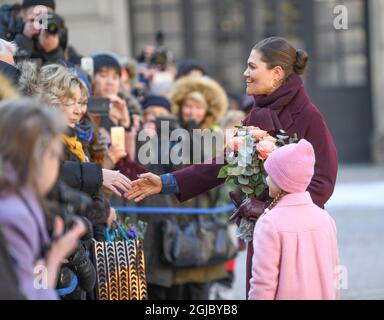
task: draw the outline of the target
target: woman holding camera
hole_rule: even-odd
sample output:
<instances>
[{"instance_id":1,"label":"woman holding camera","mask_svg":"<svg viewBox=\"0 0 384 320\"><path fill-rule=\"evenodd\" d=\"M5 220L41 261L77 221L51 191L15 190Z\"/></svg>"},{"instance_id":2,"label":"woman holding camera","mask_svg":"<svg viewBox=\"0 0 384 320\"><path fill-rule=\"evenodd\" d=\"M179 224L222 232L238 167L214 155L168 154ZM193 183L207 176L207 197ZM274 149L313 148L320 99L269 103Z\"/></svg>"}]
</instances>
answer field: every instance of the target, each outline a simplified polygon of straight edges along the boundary
<instances>
[{"instance_id":1,"label":"woman holding camera","mask_svg":"<svg viewBox=\"0 0 384 320\"><path fill-rule=\"evenodd\" d=\"M58 176L62 152L61 135L65 129L65 121L59 112L41 106L41 102L28 99L18 99L3 103L0 107L0 223L8 249L13 261L21 291L27 299L36 300L58 299L54 290L60 265L64 259L68 257L76 247L79 239L85 232L85 225L78 219L70 231L63 234L64 227L62 219L58 218L54 219L53 240L48 235L48 222L53 219L44 208L44 199L55 183Z\"/></svg>"},{"instance_id":2,"label":"woman holding camera","mask_svg":"<svg viewBox=\"0 0 384 320\"><path fill-rule=\"evenodd\" d=\"M53 64L41 68L39 75L39 89L43 97L48 104L61 110L66 116L68 129L66 134L62 136L62 140L64 147L64 160L83 169L83 178L81 190L85 191L92 198L93 202L92 208L85 215L92 223L94 236L99 240L103 240L102 231L105 227L111 224L111 220L117 219L114 215L114 211L110 209L109 203L101 191L101 182L108 185L109 189L117 195L121 196L119 189L123 192L130 188L130 180L116 171L101 169L99 165L90 163L88 153L77 138L75 127L80 121L87 107L87 89L84 83L73 73L63 66ZM85 298L84 292L92 292L95 282L95 271L86 254L87 246L87 242L83 242L83 245L79 247L75 254L65 266L75 273L79 279L79 289L71 294L71 298L81 299ZM61 176L64 181L73 187L73 182L69 176L70 173L75 176L74 182L78 176L76 171L65 169L66 174ZM64 268L64 274L68 273L66 268Z\"/></svg>"}]
</instances>

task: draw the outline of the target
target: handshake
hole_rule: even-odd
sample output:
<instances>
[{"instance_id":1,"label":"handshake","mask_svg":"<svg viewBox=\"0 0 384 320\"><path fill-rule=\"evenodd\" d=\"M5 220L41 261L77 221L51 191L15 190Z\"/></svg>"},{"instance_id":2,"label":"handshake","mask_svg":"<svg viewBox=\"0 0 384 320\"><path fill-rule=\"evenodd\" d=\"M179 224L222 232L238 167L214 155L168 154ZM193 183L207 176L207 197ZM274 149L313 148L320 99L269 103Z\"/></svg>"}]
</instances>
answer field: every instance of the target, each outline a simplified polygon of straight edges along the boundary
<instances>
[{"instance_id":1,"label":"handshake","mask_svg":"<svg viewBox=\"0 0 384 320\"><path fill-rule=\"evenodd\" d=\"M138 175L138 179L131 183L132 188L126 192L125 191L124 197L128 200L133 202L138 203L142 201L149 196L154 195L161 193L162 189L162 182L161 177L151 173L146 173L144 174Z\"/></svg>"},{"instance_id":2,"label":"handshake","mask_svg":"<svg viewBox=\"0 0 384 320\"><path fill-rule=\"evenodd\" d=\"M163 187L162 185L162 181L160 177L151 173L147 173L145 174L139 175L139 179L132 182L132 189L125 193L125 197L129 200L137 203L143 200L149 196L161 193ZM235 205L236 209L233 215L231 216L230 221L239 221L240 218L244 218L248 220L255 221L265 212L266 203L255 198L252 198L243 200L235 193L231 192L230 197L232 201Z\"/></svg>"}]
</instances>

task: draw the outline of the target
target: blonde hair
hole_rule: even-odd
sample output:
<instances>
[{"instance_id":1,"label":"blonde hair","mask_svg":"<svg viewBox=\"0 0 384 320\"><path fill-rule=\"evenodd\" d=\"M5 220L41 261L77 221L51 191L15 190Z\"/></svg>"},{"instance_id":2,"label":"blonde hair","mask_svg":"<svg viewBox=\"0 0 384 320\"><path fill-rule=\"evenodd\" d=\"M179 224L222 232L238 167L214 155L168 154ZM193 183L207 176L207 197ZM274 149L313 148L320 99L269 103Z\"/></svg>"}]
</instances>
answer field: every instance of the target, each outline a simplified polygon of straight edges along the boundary
<instances>
[{"instance_id":1,"label":"blonde hair","mask_svg":"<svg viewBox=\"0 0 384 320\"><path fill-rule=\"evenodd\" d=\"M39 78L39 89L42 96L48 105L57 107L62 106L70 105L74 103L75 93L76 89L80 88L82 97L87 97L88 95L87 89L84 83L80 78L63 66L56 64L51 64L41 68Z\"/></svg>"},{"instance_id":2,"label":"blonde hair","mask_svg":"<svg viewBox=\"0 0 384 320\"><path fill-rule=\"evenodd\" d=\"M79 87L81 91L81 95L84 97L88 97L88 90L84 82L75 74L70 71L65 67L61 65L55 64L48 65L43 67L39 70L37 64L30 62L24 62L18 65L21 72L18 88L24 95L37 97L45 101L50 106L58 107L73 104L76 88Z\"/></svg>"},{"instance_id":3,"label":"blonde hair","mask_svg":"<svg viewBox=\"0 0 384 320\"><path fill-rule=\"evenodd\" d=\"M203 94L197 91L196 91L189 93L185 98L183 102L184 103L188 100L193 100L197 102L203 106L206 110L208 107L208 106L207 102L204 97Z\"/></svg>"},{"instance_id":4,"label":"blonde hair","mask_svg":"<svg viewBox=\"0 0 384 320\"><path fill-rule=\"evenodd\" d=\"M271 210L275 207L276 207L279 202L280 202L282 198L288 194L288 193L282 190L280 190L278 194L276 196L272 201L270 205L268 207L269 212Z\"/></svg>"},{"instance_id":5,"label":"blonde hair","mask_svg":"<svg viewBox=\"0 0 384 320\"><path fill-rule=\"evenodd\" d=\"M216 81L206 76L202 77L185 76L187 77L180 78L174 85L170 91L168 98L170 99L172 106L172 113L180 119L181 117L181 107L186 98L190 93L199 92L203 96L207 106L207 110L205 119L199 127L205 129L214 127L221 119L227 110L228 104L228 99L224 88Z\"/></svg>"}]
</instances>

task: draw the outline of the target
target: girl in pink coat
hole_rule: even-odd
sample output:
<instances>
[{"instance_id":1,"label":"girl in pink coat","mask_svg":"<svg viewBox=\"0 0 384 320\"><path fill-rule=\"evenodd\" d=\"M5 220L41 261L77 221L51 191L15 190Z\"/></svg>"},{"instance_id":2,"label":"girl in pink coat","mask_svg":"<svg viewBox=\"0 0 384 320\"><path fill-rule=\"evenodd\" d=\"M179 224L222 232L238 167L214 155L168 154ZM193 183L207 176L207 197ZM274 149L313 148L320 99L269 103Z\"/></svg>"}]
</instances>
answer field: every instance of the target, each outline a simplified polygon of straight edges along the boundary
<instances>
[{"instance_id":1,"label":"girl in pink coat","mask_svg":"<svg viewBox=\"0 0 384 320\"><path fill-rule=\"evenodd\" d=\"M334 300L339 298L338 285L336 274L339 263L335 222L328 213L314 204L307 189L314 174L315 156L313 147L309 142L303 139L297 144L291 144L280 148L273 152L265 163L265 169L268 175L267 181L273 202L256 224L253 241L254 251L252 262L252 278L250 283L249 300L255 300Z\"/></svg>"}]
</instances>

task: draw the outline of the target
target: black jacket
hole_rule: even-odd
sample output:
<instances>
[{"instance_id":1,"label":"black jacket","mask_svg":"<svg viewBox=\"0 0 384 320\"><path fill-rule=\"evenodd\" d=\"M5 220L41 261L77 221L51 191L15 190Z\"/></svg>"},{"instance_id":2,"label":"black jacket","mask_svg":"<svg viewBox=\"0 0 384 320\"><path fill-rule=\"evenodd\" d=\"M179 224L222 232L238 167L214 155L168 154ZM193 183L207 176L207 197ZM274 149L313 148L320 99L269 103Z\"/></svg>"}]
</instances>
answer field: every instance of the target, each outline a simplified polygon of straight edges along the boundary
<instances>
[{"instance_id":1,"label":"black jacket","mask_svg":"<svg viewBox=\"0 0 384 320\"><path fill-rule=\"evenodd\" d=\"M103 182L102 169L100 165L96 163L81 163L78 161L64 161L61 166L60 171L60 179L68 185L74 189L76 189L86 193L92 197L96 196L102 186Z\"/></svg>"},{"instance_id":2,"label":"black jacket","mask_svg":"<svg viewBox=\"0 0 384 320\"><path fill-rule=\"evenodd\" d=\"M19 51L17 55L25 59L33 59L38 60L43 65L53 63L57 63L61 61L65 60L64 48L59 47L53 51L48 53L44 52L38 45L38 40L35 38L31 39L27 38L24 34L21 33L16 35L14 40L19 47Z\"/></svg>"},{"instance_id":3,"label":"black jacket","mask_svg":"<svg viewBox=\"0 0 384 320\"><path fill-rule=\"evenodd\" d=\"M74 189L76 189L88 194L93 199L93 208L86 217L91 221L93 225L98 224L104 224L108 217L109 213L105 205L105 197L101 189L103 184L103 178L102 169L100 165L96 163L91 163L87 162L83 163L65 147L64 150L64 161L61 167L60 174L60 179ZM75 134L75 130L70 130L69 134ZM88 154L87 149L84 153Z\"/></svg>"},{"instance_id":4,"label":"black jacket","mask_svg":"<svg viewBox=\"0 0 384 320\"><path fill-rule=\"evenodd\" d=\"M0 7L0 38L9 41L13 41L17 35L23 32L24 25L22 19L18 16L21 9L20 5L4 5Z\"/></svg>"}]
</instances>

